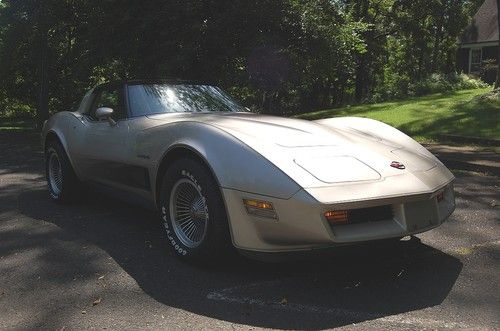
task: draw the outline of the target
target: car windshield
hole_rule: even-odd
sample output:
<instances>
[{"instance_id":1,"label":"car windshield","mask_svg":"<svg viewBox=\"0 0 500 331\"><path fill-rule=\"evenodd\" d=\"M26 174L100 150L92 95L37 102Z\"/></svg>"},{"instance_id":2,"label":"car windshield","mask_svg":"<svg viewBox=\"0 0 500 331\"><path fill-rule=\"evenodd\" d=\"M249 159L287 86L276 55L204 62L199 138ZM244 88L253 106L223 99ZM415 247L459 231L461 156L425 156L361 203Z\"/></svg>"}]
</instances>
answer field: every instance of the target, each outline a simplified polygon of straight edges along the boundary
<instances>
[{"instance_id":1,"label":"car windshield","mask_svg":"<svg viewBox=\"0 0 500 331\"><path fill-rule=\"evenodd\" d=\"M129 85L128 90L129 106L133 116L138 116L163 113L194 112L242 112L246 110L223 91L217 87L207 85L165 84L147 84L142 85Z\"/></svg>"}]
</instances>

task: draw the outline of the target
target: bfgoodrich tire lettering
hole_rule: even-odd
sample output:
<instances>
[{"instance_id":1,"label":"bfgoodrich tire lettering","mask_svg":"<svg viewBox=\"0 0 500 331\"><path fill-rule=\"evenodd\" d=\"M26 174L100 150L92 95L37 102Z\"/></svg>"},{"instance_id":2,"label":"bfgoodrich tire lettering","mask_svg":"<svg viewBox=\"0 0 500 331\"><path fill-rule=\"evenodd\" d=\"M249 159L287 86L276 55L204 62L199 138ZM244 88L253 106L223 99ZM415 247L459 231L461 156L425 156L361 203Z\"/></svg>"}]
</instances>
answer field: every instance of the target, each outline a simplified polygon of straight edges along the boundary
<instances>
[{"instance_id":1,"label":"bfgoodrich tire lettering","mask_svg":"<svg viewBox=\"0 0 500 331\"><path fill-rule=\"evenodd\" d=\"M219 188L209 171L195 159L185 158L176 161L168 168L163 177L161 185L160 210L162 220L168 241L174 252L181 258L197 262L213 264L230 254L233 249L230 239L228 223L225 208ZM175 201L182 201L180 207L175 205ZM189 220L195 220L194 224L189 224ZM178 196L182 197L176 200Z\"/></svg>"}]
</instances>

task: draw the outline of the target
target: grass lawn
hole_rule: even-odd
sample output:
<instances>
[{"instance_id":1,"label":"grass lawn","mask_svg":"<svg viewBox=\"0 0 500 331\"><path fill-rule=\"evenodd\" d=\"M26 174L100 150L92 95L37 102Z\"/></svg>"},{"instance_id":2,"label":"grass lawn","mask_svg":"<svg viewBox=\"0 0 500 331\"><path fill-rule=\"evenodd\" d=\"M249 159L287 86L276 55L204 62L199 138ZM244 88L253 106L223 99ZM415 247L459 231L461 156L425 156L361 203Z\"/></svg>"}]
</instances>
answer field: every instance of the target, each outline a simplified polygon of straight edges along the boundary
<instances>
[{"instance_id":1,"label":"grass lawn","mask_svg":"<svg viewBox=\"0 0 500 331\"><path fill-rule=\"evenodd\" d=\"M299 115L298 118L313 120L318 119L341 116L355 116L376 119L396 127L419 141L431 141L441 134L451 134L480 137L495 139L500 139L500 101L485 101L472 99L476 96L489 92L491 88L455 91L424 96L395 101L373 104L366 104L313 112Z\"/></svg>"}]
</instances>

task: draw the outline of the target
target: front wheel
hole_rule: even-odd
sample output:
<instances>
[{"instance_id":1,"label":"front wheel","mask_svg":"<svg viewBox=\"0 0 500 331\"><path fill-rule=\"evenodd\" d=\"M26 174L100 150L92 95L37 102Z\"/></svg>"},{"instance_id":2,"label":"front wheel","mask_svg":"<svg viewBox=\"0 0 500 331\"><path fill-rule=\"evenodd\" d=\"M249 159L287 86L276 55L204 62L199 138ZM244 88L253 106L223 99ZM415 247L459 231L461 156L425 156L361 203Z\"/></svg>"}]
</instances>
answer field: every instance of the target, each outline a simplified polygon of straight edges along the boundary
<instances>
[{"instance_id":1,"label":"front wheel","mask_svg":"<svg viewBox=\"0 0 500 331\"><path fill-rule=\"evenodd\" d=\"M55 201L59 203L63 203L71 201L75 196L80 186L71 164L61 144L57 141L48 142L45 152L46 166L46 176L50 197Z\"/></svg>"},{"instance_id":2,"label":"front wheel","mask_svg":"<svg viewBox=\"0 0 500 331\"><path fill-rule=\"evenodd\" d=\"M228 256L233 249L231 244L227 217L223 200L218 186L208 169L194 159L185 158L176 161L168 168L163 177L161 188L161 202L160 211L168 241L176 254L181 258L196 262L214 264Z\"/></svg>"}]
</instances>

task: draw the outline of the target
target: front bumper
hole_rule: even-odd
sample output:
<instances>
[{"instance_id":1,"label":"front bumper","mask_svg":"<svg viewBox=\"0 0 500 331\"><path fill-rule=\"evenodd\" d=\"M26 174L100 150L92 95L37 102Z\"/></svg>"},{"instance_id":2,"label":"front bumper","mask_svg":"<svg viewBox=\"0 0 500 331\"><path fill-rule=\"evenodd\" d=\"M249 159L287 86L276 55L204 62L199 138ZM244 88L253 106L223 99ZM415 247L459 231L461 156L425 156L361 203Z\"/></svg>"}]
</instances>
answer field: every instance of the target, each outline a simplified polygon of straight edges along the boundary
<instances>
[{"instance_id":1,"label":"front bumper","mask_svg":"<svg viewBox=\"0 0 500 331\"><path fill-rule=\"evenodd\" d=\"M452 182L430 192L377 199L358 200L353 202L331 203L321 203L304 190L301 190L289 199L281 199L258 195L231 189L222 189L226 204L234 246L240 250L263 252L284 252L317 249L352 243L406 236L426 231L436 227L443 223L451 214L455 208L455 201ZM365 208L383 205L391 205L393 217L389 219L342 225L331 225L323 216L326 211ZM263 218L249 215L243 205L242 199L254 199L268 201L272 203L278 215L278 219ZM442 192L444 199L438 202L437 195Z\"/></svg>"}]
</instances>

